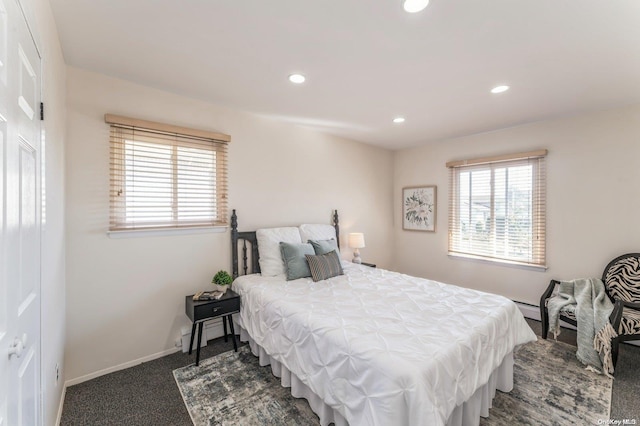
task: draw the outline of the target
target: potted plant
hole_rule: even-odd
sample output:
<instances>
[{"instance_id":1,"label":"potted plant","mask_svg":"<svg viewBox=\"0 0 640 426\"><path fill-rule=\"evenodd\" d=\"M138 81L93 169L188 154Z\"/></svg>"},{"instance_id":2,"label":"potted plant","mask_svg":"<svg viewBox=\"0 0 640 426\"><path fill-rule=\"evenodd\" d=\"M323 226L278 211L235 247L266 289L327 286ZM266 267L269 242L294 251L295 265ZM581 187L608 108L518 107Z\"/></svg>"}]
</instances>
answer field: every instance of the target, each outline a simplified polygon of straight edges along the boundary
<instances>
[{"instance_id":1,"label":"potted plant","mask_svg":"<svg viewBox=\"0 0 640 426\"><path fill-rule=\"evenodd\" d=\"M212 284L214 285L215 289L220 291L225 292L229 286L234 281L230 274L223 270L219 270L214 276L212 280Z\"/></svg>"}]
</instances>

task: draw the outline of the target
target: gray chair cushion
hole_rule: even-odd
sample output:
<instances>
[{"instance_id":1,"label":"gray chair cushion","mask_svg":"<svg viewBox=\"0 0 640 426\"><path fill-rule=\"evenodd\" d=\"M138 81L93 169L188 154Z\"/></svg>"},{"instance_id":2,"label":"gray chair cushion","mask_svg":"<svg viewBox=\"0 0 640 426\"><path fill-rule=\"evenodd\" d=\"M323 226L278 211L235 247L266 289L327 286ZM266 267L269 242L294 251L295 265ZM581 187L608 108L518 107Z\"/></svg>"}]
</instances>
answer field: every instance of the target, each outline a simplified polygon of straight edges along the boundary
<instances>
[{"instance_id":1,"label":"gray chair cushion","mask_svg":"<svg viewBox=\"0 0 640 426\"><path fill-rule=\"evenodd\" d=\"M561 309L560 313L561 313L562 316L565 316L574 321L577 321L576 317L575 310L565 309Z\"/></svg>"},{"instance_id":2,"label":"gray chair cushion","mask_svg":"<svg viewBox=\"0 0 640 426\"><path fill-rule=\"evenodd\" d=\"M625 309L621 320L620 325L617 331L619 335L631 335L640 334L640 312L633 310L629 309Z\"/></svg>"}]
</instances>

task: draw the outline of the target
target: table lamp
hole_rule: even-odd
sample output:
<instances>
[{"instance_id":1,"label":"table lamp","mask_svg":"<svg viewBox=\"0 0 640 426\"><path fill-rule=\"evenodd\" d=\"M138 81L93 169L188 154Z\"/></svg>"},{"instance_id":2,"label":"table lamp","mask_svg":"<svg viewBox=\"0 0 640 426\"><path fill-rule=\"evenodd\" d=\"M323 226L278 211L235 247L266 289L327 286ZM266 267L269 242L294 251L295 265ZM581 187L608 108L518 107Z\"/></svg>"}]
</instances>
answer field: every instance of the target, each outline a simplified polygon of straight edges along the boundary
<instances>
[{"instance_id":1,"label":"table lamp","mask_svg":"<svg viewBox=\"0 0 640 426\"><path fill-rule=\"evenodd\" d=\"M349 247L354 248L354 256L352 262L359 264L361 263L361 259L359 251L359 248L364 248L365 246L364 233L350 233L348 237L348 241Z\"/></svg>"}]
</instances>

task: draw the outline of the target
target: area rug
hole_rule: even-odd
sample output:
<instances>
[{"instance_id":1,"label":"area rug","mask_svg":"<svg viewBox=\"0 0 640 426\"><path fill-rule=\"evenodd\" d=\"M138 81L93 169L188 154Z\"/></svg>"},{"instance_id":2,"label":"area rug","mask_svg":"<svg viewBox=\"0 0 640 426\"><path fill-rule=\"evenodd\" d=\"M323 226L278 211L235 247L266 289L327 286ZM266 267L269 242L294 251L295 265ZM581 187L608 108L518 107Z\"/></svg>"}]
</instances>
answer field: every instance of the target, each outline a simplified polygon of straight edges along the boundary
<instances>
[{"instance_id":1,"label":"area rug","mask_svg":"<svg viewBox=\"0 0 640 426\"><path fill-rule=\"evenodd\" d=\"M575 346L549 340L539 340L519 348L515 355L514 380L514 390L509 393L497 392L489 418L481 419L480 425L488 426L514 424L554 425L563 424L606 424L609 414L612 380L586 370L575 358ZM305 400L292 397L289 389L280 386L280 380L272 375L270 367L259 367L258 358L251 354L249 347L245 345L236 352L230 351L202 361L199 366L192 365L175 370L174 376L194 425L316 425L320 422Z\"/></svg>"},{"instance_id":2,"label":"area rug","mask_svg":"<svg viewBox=\"0 0 640 426\"><path fill-rule=\"evenodd\" d=\"M196 426L211 425L317 425L320 421L304 399L291 396L290 389L280 386L280 379L273 376L270 366L261 367L257 358L251 352L248 345L243 345L237 352L229 351L201 361L199 366L192 365L174 370L173 373L192 421Z\"/></svg>"},{"instance_id":3,"label":"area rug","mask_svg":"<svg viewBox=\"0 0 640 426\"><path fill-rule=\"evenodd\" d=\"M609 417L611 401L612 379L587 370L576 358L576 347L560 342L538 338L538 341L523 346L515 353L514 380L514 388L510 393L497 392L488 418L482 418L480 424L484 426L497 426L517 424L546 425L567 425L574 424L589 425L607 424Z\"/></svg>"}]
</instances>

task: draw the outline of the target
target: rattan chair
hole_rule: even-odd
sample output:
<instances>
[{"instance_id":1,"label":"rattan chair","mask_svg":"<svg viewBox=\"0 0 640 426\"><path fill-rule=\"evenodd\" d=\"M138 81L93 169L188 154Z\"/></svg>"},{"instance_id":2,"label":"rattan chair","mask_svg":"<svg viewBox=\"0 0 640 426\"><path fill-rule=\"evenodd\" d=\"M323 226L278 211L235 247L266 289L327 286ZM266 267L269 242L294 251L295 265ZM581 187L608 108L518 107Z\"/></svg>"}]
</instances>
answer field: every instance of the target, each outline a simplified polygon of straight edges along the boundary
<instances>
[{"instance_id":1,"label":"rattan chair","mask_svg":"<svg viewBox=\"0 0 640 426\"><path fill-rule=\"evenodd\" d=\"M640 253L628 253L613 259L605 268L602 277L607 295L615 305L609 320L619 336L612 340L612 356L614 367L617 361L619 342L633 340L640 340ZM552 295L555 288L559 281L552 279L549 285L541 297L540 302L540 309L542 325L542 338L547 339L549 324L547 301ZM577 327L577 320L573 313L566 311L560 311L560 319Z\"/></svg>"}]
</instances>

